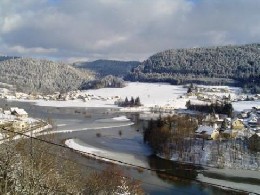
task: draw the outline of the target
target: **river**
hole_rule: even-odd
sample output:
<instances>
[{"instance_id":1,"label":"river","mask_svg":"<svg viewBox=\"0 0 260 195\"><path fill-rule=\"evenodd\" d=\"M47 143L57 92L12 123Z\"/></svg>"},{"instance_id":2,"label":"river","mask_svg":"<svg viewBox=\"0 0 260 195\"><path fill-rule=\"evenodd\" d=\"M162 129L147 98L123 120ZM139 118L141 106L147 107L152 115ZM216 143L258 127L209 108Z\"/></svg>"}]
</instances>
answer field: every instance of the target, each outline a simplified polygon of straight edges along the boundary
<instances>
[{"instance_id":1,"label":"river","mask_svg":"<svg viewBox=\"0 0 260 195\"><path fill-rule=\"evenodd\" d=\"M28 112L30 117L52 121L55 125L54 131L57 131L55 137L57 144L64 144L64 140L71 139L75 139L82 145L92 146L101 151L111 152L118 160L130 163L136 163L145 167L153 169L168 169L168 174L157 171L142 170L121 165L125 172L134 178L142 181L142 186L147 194L226 194L230 193L226 190L201 183L195 181L197 176L200 171L200 167L188 166L161 159L153 155L149 147L142 142L142 135L138 123L132 124L132 121L113 121L113 118L121 117L123 115L133 119L135 118L135 114L119 113L117 109L109 108L67 108L41 107L30 103L13 101L8 103L4 100L0 100L0 107L17 106L23 108ZM83 165L82 168L87 167L94 169L99 169L105 166L106 162L101 163L93 159L85 157L78 153L68 150L66 156L71 159Z\"/></svg>"}]
</instances>

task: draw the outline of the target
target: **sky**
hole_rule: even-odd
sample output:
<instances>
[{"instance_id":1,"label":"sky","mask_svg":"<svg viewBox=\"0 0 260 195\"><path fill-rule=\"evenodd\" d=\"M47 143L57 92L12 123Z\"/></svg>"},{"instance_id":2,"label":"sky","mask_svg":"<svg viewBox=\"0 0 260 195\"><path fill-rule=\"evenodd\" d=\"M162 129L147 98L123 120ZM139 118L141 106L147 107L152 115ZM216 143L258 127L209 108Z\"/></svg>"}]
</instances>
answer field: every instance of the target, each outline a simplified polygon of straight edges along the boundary
<instances>
[{"instance_id":1,"label":"sky","mask_svg":"<svg viewBox=\"0 0 260 195\"><path fill-rule=\"evenodd\" d=\"M67 61L90 61L98 59L133 60L138 60L143 61L155 53L169 49L229 45L237 45L260 42L260 0L0 0L0 55L5 55L44 58Z\"/></svg>"}]
</instances>

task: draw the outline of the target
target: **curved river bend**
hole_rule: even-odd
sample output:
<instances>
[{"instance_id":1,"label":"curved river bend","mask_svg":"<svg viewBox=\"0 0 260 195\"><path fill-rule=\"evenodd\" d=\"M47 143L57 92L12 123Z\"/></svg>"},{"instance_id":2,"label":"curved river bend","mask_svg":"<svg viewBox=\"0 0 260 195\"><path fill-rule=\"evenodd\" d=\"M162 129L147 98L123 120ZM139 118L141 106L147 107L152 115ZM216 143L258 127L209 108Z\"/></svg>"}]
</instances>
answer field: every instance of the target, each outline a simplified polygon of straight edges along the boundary
<instances>
[{"instance_id":1,"label":"curved river bend","mask_svg":"<svg viewBox=\"0 0 260 195\"><path fill-rule=\"evenodd\" d=\"M88 152L93 151L99 155L132 164L153 169L165 169L169 170L170 176L158 172L143 170L122 166L125 172L136 179L143 181L143 187L146 192L150 194L228 194L226 190L203 184L194 181L200 172L200 167L195 167L187 166L161 159L153 155L148 146L143 144L141 132L135 131L141 127L125 119L122 115L127 114L117 112L117 109L103 108L66 108L40 107L29 103L21 102L7 102L4 100L0 100L1 107L8 106L17 106L25 109L31 117L52 120L56 126L55 131L57 131L55 138L57 143L64 144L64 140L69 140L75 146L85 148ZM78 153L68 150L66 156L81 164L94 169L99 169L105 166L104 163L98 163L93 159L85 157ZM135 118L134 114L127 116ZM179 178L189 178L183 180Z\"/></svg>"}]
</instances>

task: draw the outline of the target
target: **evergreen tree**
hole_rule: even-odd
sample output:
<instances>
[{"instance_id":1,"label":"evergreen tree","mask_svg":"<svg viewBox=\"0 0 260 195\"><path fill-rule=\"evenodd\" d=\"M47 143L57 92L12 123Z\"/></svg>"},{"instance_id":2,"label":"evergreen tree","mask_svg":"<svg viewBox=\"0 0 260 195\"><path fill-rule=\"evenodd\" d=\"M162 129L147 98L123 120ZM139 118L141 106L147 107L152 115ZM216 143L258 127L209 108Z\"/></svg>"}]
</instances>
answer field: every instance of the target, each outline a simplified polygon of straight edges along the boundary
<instances>
[{"instance_id":1,"label":"evergreen tree","mask_svg":"<svg viewBox=\"0 0 260 195\"><path fill-rule=\"evenodd\" d=\"M126 97L124 102L124 106L128 106L129 105L129 101L127 97Z\"/></svg>"},{"instance_id":2,"label":"evergreen tree","mask_svg":"<svg viewBox=\"0 0 260 195\"><path fill-rule=\"evenodd\" d=\"M140 98L138 96L135 100L135 106L141 106Z\"/></svg>"},{"instance_id":3,"label":"evergreen tree","mask_svg":"<svg viewBox=\"0 0 260 195\"><path fill-rule=\"evenodd\" d=\"M187 94L191 93L192 92L192 88L190 87L188 87Z\"/></svg>"},{"instance_id":4,"label":"evergreen tree","mask_svg":"<svg viewBox=\"0 0 260 195\"><path fill-rule=\"evenodd\" d=\"M135 101L133 97L131 97L130 104L131 108L132 107L135 105Z\"/></svg>"}]
</instances>

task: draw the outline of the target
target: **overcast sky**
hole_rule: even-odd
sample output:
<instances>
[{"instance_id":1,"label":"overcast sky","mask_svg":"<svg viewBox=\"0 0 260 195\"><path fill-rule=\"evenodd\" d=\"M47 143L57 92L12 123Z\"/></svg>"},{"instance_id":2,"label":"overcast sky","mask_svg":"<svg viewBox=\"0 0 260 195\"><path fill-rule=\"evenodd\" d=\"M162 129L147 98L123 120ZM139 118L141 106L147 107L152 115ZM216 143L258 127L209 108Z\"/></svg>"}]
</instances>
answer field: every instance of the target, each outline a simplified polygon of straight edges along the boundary
<instances>
[{"instance_id":1,"label":"overcast sky","mask_svg":"<svg viewBox=\"0 0 260 195\"><path fill-rule=\"evenodd\" d=\"M260 0L0 0L0 55L31 56L41 58L47 57L51 59L75 61L80 60L110 59L133 60L143 60L159 51L175 48L181 48L235 44L240 44L260 42Z\"/></svg>"}]
</instances>

